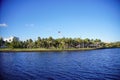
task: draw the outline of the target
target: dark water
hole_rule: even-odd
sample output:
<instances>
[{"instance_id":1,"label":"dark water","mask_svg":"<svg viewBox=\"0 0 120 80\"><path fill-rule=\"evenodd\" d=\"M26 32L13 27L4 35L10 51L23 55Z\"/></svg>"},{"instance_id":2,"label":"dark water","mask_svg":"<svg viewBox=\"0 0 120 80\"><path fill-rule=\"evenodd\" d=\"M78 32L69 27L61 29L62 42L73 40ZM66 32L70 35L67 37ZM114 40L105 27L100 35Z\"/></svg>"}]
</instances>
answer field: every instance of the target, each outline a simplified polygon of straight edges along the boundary
<instances>
[{"instance_id":1,"label":"dark water","mask_svg":"<svg viewBox=\"0 0 120 80\"><path fill-rule=\"evenodd\" d=\"M116 48L114 49L105 49L97 50L85 51L59 52L0 52L0 80L120 80L120 48Z\"/></svg>"}]
</instances>

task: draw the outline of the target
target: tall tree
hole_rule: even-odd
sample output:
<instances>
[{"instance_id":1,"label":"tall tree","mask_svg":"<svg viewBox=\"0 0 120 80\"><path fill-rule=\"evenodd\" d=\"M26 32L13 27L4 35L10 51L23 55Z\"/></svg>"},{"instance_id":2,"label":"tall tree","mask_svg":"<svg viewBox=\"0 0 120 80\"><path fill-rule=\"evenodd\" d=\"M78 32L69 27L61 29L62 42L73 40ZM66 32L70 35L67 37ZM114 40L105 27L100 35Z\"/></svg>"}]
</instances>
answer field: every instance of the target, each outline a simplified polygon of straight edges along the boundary
<instances>
[{"instance_id":1,"label":"tall tree","mask_svg":"<svg viewBox=\"0 0 120 80\"><path fill-rule=\"evenodd\" d=\"M0 37L0 47L3 46L3 42L4 42L2 37Z\"/></svg>"}]
</instances>

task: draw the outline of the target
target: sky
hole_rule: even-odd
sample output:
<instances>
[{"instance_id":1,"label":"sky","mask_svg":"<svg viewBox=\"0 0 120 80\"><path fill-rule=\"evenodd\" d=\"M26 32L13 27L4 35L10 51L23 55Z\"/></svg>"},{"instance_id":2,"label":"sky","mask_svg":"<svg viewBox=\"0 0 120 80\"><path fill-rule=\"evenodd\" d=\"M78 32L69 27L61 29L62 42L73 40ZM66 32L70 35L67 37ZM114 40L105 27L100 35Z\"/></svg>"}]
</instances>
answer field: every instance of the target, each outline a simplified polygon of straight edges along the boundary
<instances>
[{"instance_id":1,"label":"sky","mask_svg":"<svg viewBox=\"0 0 120 80\"><path fill-rule=\"evenodd\" d=\"M103 40L101 41L109 42L120 41L120 33L119 35L120 27L120 1L118 0L0 0L0 37L1 35L4 39L5 38L12 36L15 36L20 38L20 40L33 39L33 40L37 39L37 37L45 38L51 36L54 38L68 37L75 38L79 38L77 37L84 39L86 38L95 39L97 38Z\"/></svg>"}]
</instances>

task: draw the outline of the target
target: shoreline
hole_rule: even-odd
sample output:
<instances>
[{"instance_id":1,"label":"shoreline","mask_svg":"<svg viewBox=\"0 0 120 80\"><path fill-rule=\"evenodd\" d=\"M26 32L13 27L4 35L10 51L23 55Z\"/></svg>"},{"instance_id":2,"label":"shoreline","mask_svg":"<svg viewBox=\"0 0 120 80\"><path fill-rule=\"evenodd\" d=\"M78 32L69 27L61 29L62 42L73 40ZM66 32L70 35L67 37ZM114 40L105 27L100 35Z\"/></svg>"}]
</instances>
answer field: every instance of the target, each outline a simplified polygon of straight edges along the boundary
<instances>
[{"instance_id":1,"label":"shoreline","mask_svg":"<svg viewBox=\"0 0 120 80\"><path fill-rule=\"evenodd\" d=\"M93 50L106 49L112 49L110 48L78 48L64 49L48 49L42 48L44 49L40 48L27 49L23 48L25 49L17 48L12 49L10 48L0 48L0 52L56 52L69 51L84 51ZM117 48L116 46L115 48ZM118 46L118 48L119 48L119 47Z\"/></svg>"},{"instance_id":2,"label":"shoreline","mask_svg":"<svg viewBox=\"0 0 120 80\"><path fill-rule=\"evenodd\" d=\"M98 48L86 48L72 49L16 49L18 48L14 49L6 48L8 49L0 49L0 52L56 52L69 51L82 51L93 50L100 49Z\"/></svg>"}]
</instances>

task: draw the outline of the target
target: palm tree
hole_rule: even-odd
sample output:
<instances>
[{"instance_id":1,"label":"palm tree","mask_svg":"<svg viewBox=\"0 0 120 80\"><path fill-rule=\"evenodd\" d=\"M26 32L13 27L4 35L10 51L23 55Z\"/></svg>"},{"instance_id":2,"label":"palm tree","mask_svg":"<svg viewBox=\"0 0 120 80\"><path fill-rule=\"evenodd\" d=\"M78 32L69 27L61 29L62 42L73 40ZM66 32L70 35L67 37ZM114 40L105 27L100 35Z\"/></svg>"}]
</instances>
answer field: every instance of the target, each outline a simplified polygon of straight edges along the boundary
<instances>
[{"instance_id":1,"label":"palm tree","mask_svg":"<svg viewBox=\"0 0 120 80\"><path fill-rule=\"evenodd\" d=\"M90 39L86 38L85 40L84 38L84 47L88 48L90 43Z\"/></svg>"}]
</instances>

